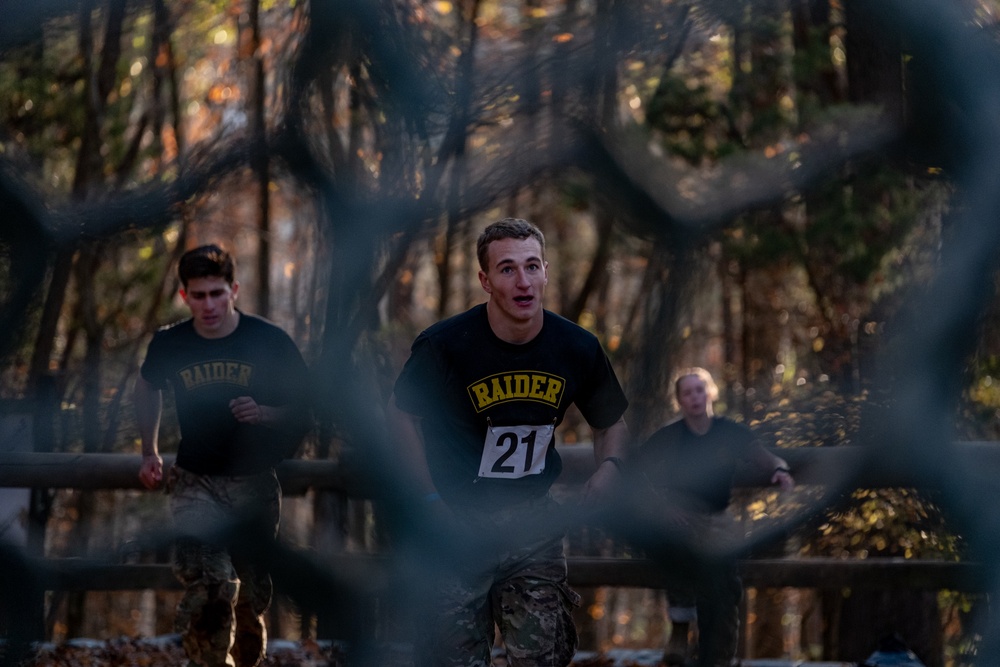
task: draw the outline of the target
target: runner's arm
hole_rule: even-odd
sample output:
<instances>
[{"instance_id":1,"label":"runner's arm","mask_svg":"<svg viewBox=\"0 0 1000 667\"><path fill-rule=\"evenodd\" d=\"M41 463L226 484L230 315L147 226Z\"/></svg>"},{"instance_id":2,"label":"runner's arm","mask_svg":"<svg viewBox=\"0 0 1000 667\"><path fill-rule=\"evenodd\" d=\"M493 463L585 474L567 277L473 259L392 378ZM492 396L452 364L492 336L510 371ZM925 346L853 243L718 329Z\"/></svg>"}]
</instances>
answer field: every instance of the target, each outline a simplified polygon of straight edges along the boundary
<instances>
[{"instance_id":1,"label":"runner's arm","mask_svg":"<svg viewBox=\"0 0 1000 667\"><path fill-rule=\"evenodd\" d=\"M158 452L158 434L162 410L162 391L140 376L136 379L133 397L133 402L141 441L142 453L142 462L138 476L145 487L152 489L158 488L162 480L162 460Z\"/></svg>"},{"instance_id":2,"label":"runner's arm","mask_svg":"<svg viewBox=\"0 0 1000 667\"><path fill-rule=\"evenodd\" d=\"M603 496L609 492L613 483L618 479L622 472L621 468L622 460L626 458L630 434L623 416L612 425L603 429L593 429L594 451L595 463L597 468L584 487L584 495L586 499Z\"/></svg>"},{"instance_id":3,"label":"runner's arm","mask_svg":"<svg viewBox=\"0 0 1000 667\"><path fill-rule=\"evenodd\" d=\"M398 444L399 462L403 470L407 471L413 484L414 490L428 498L436 497L437 492L428 467L424 442L419 430L419 418L414 415L400 409L396 404L395 395L390 398L387 408L387 417L390 434Z\"/></svg>"}]
</instances>

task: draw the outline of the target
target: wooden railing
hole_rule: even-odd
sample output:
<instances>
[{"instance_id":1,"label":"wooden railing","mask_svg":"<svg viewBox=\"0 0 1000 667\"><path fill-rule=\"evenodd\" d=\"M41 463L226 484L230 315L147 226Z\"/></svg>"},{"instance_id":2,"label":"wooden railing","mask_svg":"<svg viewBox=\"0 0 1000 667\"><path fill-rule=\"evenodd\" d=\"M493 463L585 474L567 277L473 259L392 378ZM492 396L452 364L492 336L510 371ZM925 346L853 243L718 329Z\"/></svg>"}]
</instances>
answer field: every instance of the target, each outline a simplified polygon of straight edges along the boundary
<instances>
[{"instance_id":1,"label":"wooden railing","mask_svg":"<svg viewBox=\"0 0 1000 667\"><path fill-rule=\"evenodd\" d=\"M895 559L839 560L814 558L806 559L751 559L739 564L747 586L818 588L870 587L879 588L913 587L934 590L946 589L975 591L984 588L987 578L979 564ZM102 489L141 489L137 476L141 456L128 454L0 453L0 487ZM928 475L917 476L904 465L881 466L861 447L844 446L775 450L791 464L798 483L822 485L847 478L855 488L926 486ZM43 561L40 570L48 573L44 586L48 589L122 590L127 589L170 589L177 586L166 564L115 565L72 559ZM574 557L569 562L571 582L578 586L615 586L657 588L665 586L664 573L653 562L640 559L602 559ZM373 495L349 467L331 461L287 460L277 470L286 495L303 494L308 488L336 491L358 499ZM1000 443L969 442L955 444L949 452L951 466L967 466L981 474L1000 474ZM585 480L594 467L592 450L588 445L560 446L564 469L560 482L570 484ZM374 578L383 562L379 557L341 554L329 556L331 564L362 569ZM164 456L165 465L171 464L172 457Z\"/></svg>"},{"instance_id":2,"label":"wooden railing","mask_svg":"<svg viewBox=\"0 0 1000 667\"><path fill-rule=\"evenodd\" d=\"M21 488L139 489L138 472L142 457L136 454L103 454L0 452L0 487ZM936 486L938 481L924 471L916 471L904 456L883 457L880 451L857 446L836 446L771 449L789 462L798 484L825 485L846 477L857 488ZM292 459L281 463L277 470L286 495L299 495L309 488L335 490L352 497L371 497L372 493L350 466L331 461ZM1000 442L961 442L952 444L939 458L948 462L939 471L967 469L985 476L1000 473ZM559 483L580 483L590 475L594 467L592 448L587 444L559 446L564 468ZM165 467L173 463L173 456L163 456ZM756 484L761 480L741 480L745 484Z\"/></svg>"},{"instance_id":3,"label":"wooden railing","mask_svg":"<svg viewBox=\"0 0 1000 667\"><path fill-rule=\"evenodd\" d=\"M745 585L750 587L767 588L785 587L836 590L848 588L949 590L979 592L986 584L986 573L980 564L891 558L849 560L826 558L802 559L754 559L738 561L738 566ZM170 590L181 588L166 564L110 564L82 559L48 559L39 564L38 570L48 573L43 586L48 590L80 590L103 591L151 589ZM668 574L654 561L642 559L570 557L568 563L570 583L577 587L668 588ZM331 570L343 573L352 572L373 591L378 591L386 577L386 561L383 557L355 554L337 554L324 557L324 562Z\"/></svg>"}]
</instances>

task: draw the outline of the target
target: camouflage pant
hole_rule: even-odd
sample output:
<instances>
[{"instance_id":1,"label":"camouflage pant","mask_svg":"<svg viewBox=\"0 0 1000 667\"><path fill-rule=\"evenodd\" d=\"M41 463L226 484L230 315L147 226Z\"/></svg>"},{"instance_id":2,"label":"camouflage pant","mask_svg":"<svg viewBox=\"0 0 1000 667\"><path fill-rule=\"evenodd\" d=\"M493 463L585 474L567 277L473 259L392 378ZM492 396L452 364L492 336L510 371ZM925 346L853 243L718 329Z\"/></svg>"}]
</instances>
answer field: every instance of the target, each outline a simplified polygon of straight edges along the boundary
<instances>
[{"instance_id":1,"label":"camouflage pant","mask_svg":"<svg viewBox=\"0 0 1000 667\"><path fill-rule=\"evenodd\" d=\"M168 489L174 522L181 535L177 541L173 571L185 588L185 593L178 606L176 626L191 664L205 666L255 667L263 660L266 649L266 633L263 616L271 602L272 586L270 577L246 550L233 548L221 532L231 528L235 521L245 522L267 540L276 537L280 512L280 487L273 472L243 477L228 477L196 475L175 466L170 473Z\"/></svg>"},{"instance_id":2,"label":"camouflage pant","mask_svg":"<svg viewBox=\"0 0 1000 667\"><path fill-rule=\"evenodd\" d=\"M512 667L566 667L571 661L579 644L571 610L579 605L580 597L568 586L566 564L561 538L548 539L502 551L493 558L479 563L479 567L464 567L462 572L444 582L434 592L433 610L422 618L417 663L420 667L489 667L496 624L504 641L508 663ZM474 520L480 532L490 525L480 516Z\"/></svg>"}]
</instances>

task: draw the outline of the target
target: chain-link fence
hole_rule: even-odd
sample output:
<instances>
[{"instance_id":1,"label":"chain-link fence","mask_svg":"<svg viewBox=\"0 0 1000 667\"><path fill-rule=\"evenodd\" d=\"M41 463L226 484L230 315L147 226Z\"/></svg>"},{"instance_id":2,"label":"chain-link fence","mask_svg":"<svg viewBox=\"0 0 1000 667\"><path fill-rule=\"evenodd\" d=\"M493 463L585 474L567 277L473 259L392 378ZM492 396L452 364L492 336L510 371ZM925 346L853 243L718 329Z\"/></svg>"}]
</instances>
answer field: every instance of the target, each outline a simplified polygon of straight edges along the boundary
<instances>
[{"instance_id":1,"label":"chain-link fence","mask_svg":"<svg viewBox=\"0 0 1000 667\"><path fill-rule=\"evenodd\" d=\"M661 534L662 527L640 524L634 512L566 505L549 516L529 516L508 534L459 535L410 503L414 484L389 435L371 359L358 344L416 239L442 219L472 219L542 179L583 173L623 236L654 240L678 263L742 215L777 207L814 189L853 160L883 152L931 151L933 166L943 168L955 193L944 222L939 259L932 280L909 289L900 311L887 322L875 369L867 379L885 406L862 415L858 443L867 449L863 461L827 472L823 488L776 521L763 522L745 539L715 543L713 556L736 557L782 538L851 492L863 468L893 469L940 491L939 504L969 547L968 557L985 565L983 591L990 595L998 577L1000 519L988 500L995 491L994 470L968 467L954 449L954 416L979 323L995 293L997 241L995 178L1000 76L996 41L968 7L929 1L851 3L872 33L902 47L896 57L920 63L898 81L910 106L906 129L862 106L841 114L778 158L751 149L704 169L684 167L650 149L651 132L615 121L620 96L599 90L640 48L664 58L712 21L724 21L729 10L714 3L606 2L571 9L526 2L535 18L488 61L494 66L480 73L459 58L448 85L430 67L425 24L413 18L431 9L419 2L318 2L288 10L297 30L287 54L275 64L269 122L259 135L246 124L179 157L171 174L125 189L98 180L77 201L59 200L37 181L11 135L0 153L0 242L3 248L0 350L11 354L38 320L42 296L60 257L176 222L187 201L210 192L224 177L264 159L315 199L324 252L315 254L336 268L327 272L325 325L313 364L322 419L354 453L357 474L373 489L381 529L388 535L383 582L400 617L418 610L453 563L494 553L500 544L586 525L613 527L622 541ZM321 553L306 554L234 526L214 526L211 530L250 550L272 571L277 587L300 607L333 617L352 644L352 664L385 664L364 612L374 604L372 582L329 566ZM381 119L376 128L398 152L381 163L379 188L356 176L329 143L319 102L335 76L362 76L357 94L377 101ZM33 634L17 600L36 598L42 575L20 549L0 544L8 636L5 664L14 664ZM0 33L0 48L12 59L37 38L37 26L48 21L76 22L77 4L94 12L139 11L134 3L46 3L11 7ZM630 377L629 387L656 387L673 361L675 334L667 332L658 359ZM982 617L977 664L1000 662L1000 629L994 616ZM465 142L472 131L497 124L488 152L476 153ZM475 22L462 23L452 48L475 54ZM660 308L668 319L685 284L670 276ZM784 3L745 3L745 12L785 12ZM502 114L490 111L505 95L519 100ZM159 532L150 543L164 545L171 537ZM543 89L546 94L531 104L529 92Z\"/></svg>"}]
</instances>

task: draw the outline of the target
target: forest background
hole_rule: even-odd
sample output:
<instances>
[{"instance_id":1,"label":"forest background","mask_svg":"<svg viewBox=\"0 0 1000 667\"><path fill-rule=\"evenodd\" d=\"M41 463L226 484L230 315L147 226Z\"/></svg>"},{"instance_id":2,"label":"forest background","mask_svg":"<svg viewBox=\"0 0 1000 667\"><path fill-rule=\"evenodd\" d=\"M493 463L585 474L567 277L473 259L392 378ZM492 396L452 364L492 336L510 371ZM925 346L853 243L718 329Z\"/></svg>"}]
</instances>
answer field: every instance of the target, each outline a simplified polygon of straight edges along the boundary
<instances>
[{"instance_id":1,"label":"forest background","mask_svg":"<svg viewBox=\"0 0 1000 667\"><path fill-rule=\"evenodd\" d=\"M600 336L632 401L626 420L640 439L671 417L667 377L677 366L703 365L724 383L720 411L754 426L767 443L787 448L865 444L946 490L932 497L910 489L845 490L835 506L816 506L762 551L802 557L965 559L991 560L996 519L977 501L990 481L949 464L949 442L1000 439L996 215L997 1L879 2L868 0L389 0L306 2L291 0L51 0L8 3L0 32L0 288L3 407L13 415L29 400L59 406L47 443L52 452L139 452L129 395L145 345L155 328L184 316L173 268L181 251L199 243L221 241L240 258L241 307L273 319L291 332L315 372L318 426L299 455L352 462L363 475L390 464L379 414L412 338L429 323L481 301L473 243L483 225L505 215L532 219L548 235L548 306ZM958 664L995 651L972 596L900 591L887 600L859 590L842 596L753 590L747 655L858 659L870 651L871 616L909 630L926 665ZM45 528L35 547L51 557L128 554L164 516L163 499L151 493L42 491L0 526L7 541L31 543L32 526ZM47 600L46 629L51 639L169 632L173 592L129 594L52 593ZM284 537L305 549L378 551L387 538L373 504L313 494L286 502ZM591 591L583 611L592 648L662 643L662 593ZM296 637L316 632L288 600L271 618L272 635ZM748 522L773 514L780 499L757 491L743 496L735 511ZM560 431L564 447L585 439L585 424L573 414ZM589 534L575 548L609 554L624 548Z\"/></svg>"}]
</instances>

